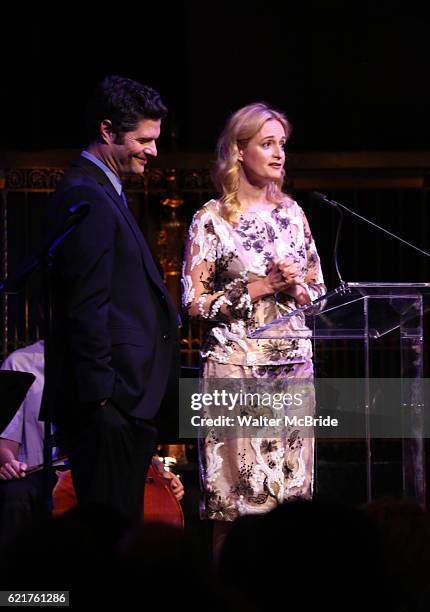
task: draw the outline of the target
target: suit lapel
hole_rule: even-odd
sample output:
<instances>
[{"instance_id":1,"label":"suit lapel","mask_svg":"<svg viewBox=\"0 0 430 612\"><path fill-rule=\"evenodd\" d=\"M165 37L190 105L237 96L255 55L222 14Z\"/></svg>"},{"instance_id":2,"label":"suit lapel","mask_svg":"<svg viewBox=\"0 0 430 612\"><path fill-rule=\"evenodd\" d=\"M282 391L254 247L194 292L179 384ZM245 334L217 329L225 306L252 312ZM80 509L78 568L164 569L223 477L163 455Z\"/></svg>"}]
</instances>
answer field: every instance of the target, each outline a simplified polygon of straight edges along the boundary
<instances>
[{"instance_id":1,"label":"suit lapel","mask_svg":"<svg viewBox=\"0 0 430 612\"><path fill-rule=\"evenodd\" d=\"M153 282L160 288L164 290L165 287L159 272L154 262L153 258L146 241L134 217L127 207L126 208L122 199L117 193L109 180L108 182L103 184L103 188L106 194L112 199L132 231L140 247L144 264Z\"/></svg>"},{"instance_id":2,"label":"suit lapel","mask_svg":"<svg viewBox=\"0 0 430 612\"><path fill-rule=\"evenodd\" d=\"M80 167L85 172L93 176L103 189L105 193L114 203L126 221L134 235L139 245L142 255L142 259L145 267L154 284L156 285L166 293L166 289L164 283L156 266L146 241L134 217L125 205L122 199L118 194L110 181L104 172L95 164L84 157L80 157L73 165Z\"/></svg>"}]
</instances>

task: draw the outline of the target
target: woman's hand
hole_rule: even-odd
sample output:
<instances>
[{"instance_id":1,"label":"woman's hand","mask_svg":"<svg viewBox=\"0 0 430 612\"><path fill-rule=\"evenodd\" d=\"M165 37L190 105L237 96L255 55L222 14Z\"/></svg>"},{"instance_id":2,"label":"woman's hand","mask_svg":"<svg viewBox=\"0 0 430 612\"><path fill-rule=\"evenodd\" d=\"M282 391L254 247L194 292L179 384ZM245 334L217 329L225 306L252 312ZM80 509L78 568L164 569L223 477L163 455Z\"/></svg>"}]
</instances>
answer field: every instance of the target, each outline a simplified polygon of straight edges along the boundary
<instances>
[{"instance_id":1,"label":"woman's hand","mask_svg":"<svg viewBox=\"0 0 430 612\"><path fill-rule=\"evenodd\" d=\"M267 275L264 280L265 286L266 284L268 294L273 294L278 292L283 291L288 287L289 283L285 278L282 269L275 263L269 271Z\"/></svg>"},{"instance_id":2,"label":"woman's hand","mask_svg":"<svg viewBox=\"0 0 430 612\"><path fill-rule=\"evenodd\" d=\"M277 268L281 271L283 279L288 286L283 291L294 298L300 306L312 302L301 272L297 263L290 257L283 260L277 260L276 263Z\"/></svg>"},{"instance_id":3,"label":"woman's hand","mask_svg":"<svg viewBox=\"0 0 430 612\"><path fill-rule=\"evenodd\" d=\"M292 258L288 257L283 260L276 260L275 264L277 268L281 273L284 280L287 286L293 286L304 281L298 265Z\"/></svg>"},{"instance_id":4,"label":"woman's hand","mask_svg":"<svg viewBox=\"0 0 430 612\"><path fill-rule=\"evenodd\" d=\"M309 294L298 265L291 257L284 260L277 260L271 264L265 277L248 284L248 291L252 302L267 296L275 294L280 292L284 292L293 297L300 306L311 302Z\"/></svg>"}]
</instances>

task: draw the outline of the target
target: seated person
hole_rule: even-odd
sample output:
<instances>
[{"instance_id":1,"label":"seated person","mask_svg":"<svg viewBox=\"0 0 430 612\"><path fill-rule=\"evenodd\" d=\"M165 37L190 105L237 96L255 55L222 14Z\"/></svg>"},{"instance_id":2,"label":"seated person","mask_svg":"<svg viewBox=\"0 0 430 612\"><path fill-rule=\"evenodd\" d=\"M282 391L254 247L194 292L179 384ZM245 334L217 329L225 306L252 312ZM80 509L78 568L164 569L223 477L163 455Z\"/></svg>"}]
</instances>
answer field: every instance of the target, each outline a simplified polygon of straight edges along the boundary
<instances>
[{"instance_id":1,"label":"seated person","mask_svg":"<svg viewBox=\"0 0 430 612\"><path fill-rule=\"evenodd\" d=\"M43 487L43 471L32 471L32 468L43 467L43 455L44 423L38 420L44 382L44 344L42 339L38 342L13 352L5 360L1 366L1 370L13 370L33 373L36 377L25 398L14 417L0 434L0 549L8 545L21 530L44 512ZM153 464L167 481L170 488L179 501L184 495L183 485L176 475L165 470L161 461L154 457ZM56 458L55 448L53 458Z\"/></svg>"},{"instance_id":2,"label":"seated person","mask_svg":"<svg viewBox=\"0 0 430 612\"><path fill-rule=\"evenodd\" d=\"M44 346L42 340L14 352L2 363L1 369L30 372L36 377L25 398L12 420L0 434L0 482L0 508L0 547L6 546L25 527L44 511L43 496L43 476L41 471L27 475L27 470L43 464L43 448L44 426L38 419L44 380Z\"/></svg>"}]
</instances>

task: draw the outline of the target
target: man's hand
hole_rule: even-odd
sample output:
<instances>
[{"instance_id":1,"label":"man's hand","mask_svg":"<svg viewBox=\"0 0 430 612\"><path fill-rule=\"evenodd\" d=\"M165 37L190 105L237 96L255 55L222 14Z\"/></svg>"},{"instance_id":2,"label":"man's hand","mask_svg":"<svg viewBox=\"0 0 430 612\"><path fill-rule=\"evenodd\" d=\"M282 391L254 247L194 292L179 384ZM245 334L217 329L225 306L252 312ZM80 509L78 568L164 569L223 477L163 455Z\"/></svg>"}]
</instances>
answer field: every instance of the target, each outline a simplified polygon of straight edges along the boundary
<instances>
[{"instance_id":1,"label":"man's hand","mask_svg":"<svg viewBox=\"0 0 430 612\"><path fill-rule=\"evenodd\" d=\"M160 475L160 476L166 480L166 484L174 494L177 500L180 501L184 495L184 488L182 483L178 477L173 473L165 469L163 462L156 456L154 456L152 462L154 467Z\"/></svg>"},{"instance_id":2,"label":"man's hand","mask_svg":"<svg viewBox=\"0 0 430 612\"><path fill-rule=\"evenodd\" d=\"M164 470L161 476L167 481L167 484L172 492L173 492L177 500L180 501L184 495L184 487L181 481L178 476L171 472Z\"/></svg>"},{"instance_id":3,"label":"man's hand","mask_svg":"<svg viewBox=\"0 0 430 612\"><path fill-rule=\"evenodd\" d=\"M26 476L27 464L26 464L15 459L5 462L0 468L0 479L5 481L8 480L18 479L22 478Z\"/></svg>"}]
</instances>

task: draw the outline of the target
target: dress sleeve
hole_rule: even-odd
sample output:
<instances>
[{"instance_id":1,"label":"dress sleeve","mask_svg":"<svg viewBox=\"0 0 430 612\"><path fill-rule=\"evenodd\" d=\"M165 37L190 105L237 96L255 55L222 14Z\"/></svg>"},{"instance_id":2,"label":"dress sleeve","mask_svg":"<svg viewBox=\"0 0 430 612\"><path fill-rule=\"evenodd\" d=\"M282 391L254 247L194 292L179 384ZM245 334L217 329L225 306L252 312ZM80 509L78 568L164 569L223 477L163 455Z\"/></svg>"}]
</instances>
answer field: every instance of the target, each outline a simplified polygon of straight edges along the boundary
<instances>
[{"instance_id":1,"label":"dress sleeve","mask_svg":"<svg viewBox=\"0 0 430 612\"><path fill-rule=\"evenodd\" d=\"M326 288L323 277L320 260L312 234L306 217L304 212L300 207L300 213L303 222L306 262L306 268L304 272L304 283L306 286L312 302L326 293Z\"/></svg>"},{"instance_id":2,"label":"dress sleeve","mask_svg":"<svg viewBox=\"0 0 430 612\"><path fill-rule=\"evenodd\" d=\"M217 278L217 269L222 252L222 246L214 226L214 222L211 213L204 208L194 215L189 231L183 264L182 283L183 288L182 302L190 317L217 321L248 320L252 312L252 305L247 286L247 275L243 274L223 285Z\"/></svg>"}]
</instances>

